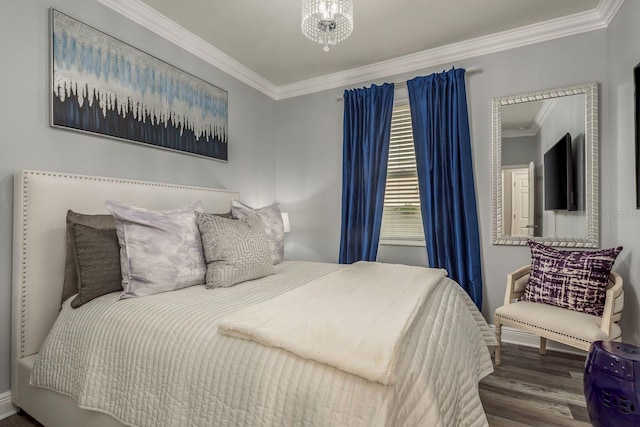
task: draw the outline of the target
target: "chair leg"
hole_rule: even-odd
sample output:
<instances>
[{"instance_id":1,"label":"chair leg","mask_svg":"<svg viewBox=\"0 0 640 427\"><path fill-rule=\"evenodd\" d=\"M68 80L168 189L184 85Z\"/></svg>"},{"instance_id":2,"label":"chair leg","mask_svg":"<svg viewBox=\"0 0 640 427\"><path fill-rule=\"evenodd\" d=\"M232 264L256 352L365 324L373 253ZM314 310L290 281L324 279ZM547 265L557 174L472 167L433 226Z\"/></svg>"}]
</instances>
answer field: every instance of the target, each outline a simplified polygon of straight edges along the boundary
<instances>
[{"instance_id":1,"label":"chair leg","mask_svg":"<svg viewBox=\"0 0 640 427\"><path fill-rule=\"evenodd\" d=\"M497 366L501 366L501 325L499 321L494 320L495 328L495 333L498 344L497 348L495 352L495 362Z\"/></svg>"},{"instance_id":2,"label":"chair leg","mask_svg":"<svg viewBox=\"0 0 640 427\"><path fill-rule=\"evenodd\" d=\"M546 354L546 345L547 339L543 337L540 337L540 343L539 354L544 355Z\"/></svg>"}]
</instances>

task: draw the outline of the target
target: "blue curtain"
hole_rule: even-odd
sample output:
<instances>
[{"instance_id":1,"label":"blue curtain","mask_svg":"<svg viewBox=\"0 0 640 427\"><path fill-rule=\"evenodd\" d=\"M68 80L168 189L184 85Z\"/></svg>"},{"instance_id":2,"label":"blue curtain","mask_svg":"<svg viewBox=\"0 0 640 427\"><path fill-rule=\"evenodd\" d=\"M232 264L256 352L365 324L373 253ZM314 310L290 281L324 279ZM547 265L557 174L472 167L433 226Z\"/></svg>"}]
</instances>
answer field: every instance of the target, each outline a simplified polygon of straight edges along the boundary
<instances>
[{"instance_id":1,"label":"blue curtain","mask_svg":"<svg viewBox=\"0 0 640 427\"><path fill-rule=\"evenodd\" d=\"M346 90L344 94L342 218L339 263L347 264L362 260L376 261L380 235L387 168L394 89L394 84L385 84L381 86L374 85L369 88Z\"/></svg>"},{"instance_id":2,"label":"blue curtain","mask_svg":"<svg viewBox=\"0 0 640 427\"><path fill-rule=\"evenodd\" d=\"M416 78L407 82L409 96L418 174L422 218L430 267L445 268L451 277L463 287L478 307L482 307L482 279L480 245L466 95L464 75L465 69L453 69L447 72Z\"/></svg>"}]
</instances>

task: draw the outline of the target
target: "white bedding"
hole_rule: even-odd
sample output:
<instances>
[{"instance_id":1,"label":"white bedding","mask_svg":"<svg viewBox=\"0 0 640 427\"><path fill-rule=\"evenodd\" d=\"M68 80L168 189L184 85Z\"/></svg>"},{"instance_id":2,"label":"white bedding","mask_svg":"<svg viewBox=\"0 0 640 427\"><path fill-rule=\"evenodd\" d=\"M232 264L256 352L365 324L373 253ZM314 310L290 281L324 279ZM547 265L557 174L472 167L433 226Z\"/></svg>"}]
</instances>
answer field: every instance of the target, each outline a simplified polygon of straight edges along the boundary
<instances>
[{"instance_id":1,"label":"white bedding","mask_svg":"<svg viewBox=\"0 0 640 427\"><path fill-rule=\"evenodd\" d=\"M446 270L361 261L347 266L314 280L303 286L263 302L229 314L220 321L217 329L225 334L284 349L304 358L324 363L342 370L385 385L393 384L395 368L402 341L427 296L446 274Z\"/></svg>"},{"instance_id":2,"label":"white bedding","mask_svg":"<svg viewBox=\"0 0 640 427\"><path fill-rule=\"evenodd\" d=\"M372 382L321 363L303 359L284 350L218 334L217 324L226 314L271 298L340 268L334 264L286 262L277 266L276 275L224 289L206 290L202 285L142 298L118 301L118 294L105 295L77 309L71 309L67 300L36 361L31 378L32 385L54 390L74 398L81 407L108 413L125 424L139 426L199 426L222 425L245 426L418 426L486 426L487 422L478 395L477 382L493 370L486 344L494 345L495 341L486 323L471 301L458 285L445 278L432 290L403 342L397 367L395 384L388 386Z\"/></svg>"}]
</instances>

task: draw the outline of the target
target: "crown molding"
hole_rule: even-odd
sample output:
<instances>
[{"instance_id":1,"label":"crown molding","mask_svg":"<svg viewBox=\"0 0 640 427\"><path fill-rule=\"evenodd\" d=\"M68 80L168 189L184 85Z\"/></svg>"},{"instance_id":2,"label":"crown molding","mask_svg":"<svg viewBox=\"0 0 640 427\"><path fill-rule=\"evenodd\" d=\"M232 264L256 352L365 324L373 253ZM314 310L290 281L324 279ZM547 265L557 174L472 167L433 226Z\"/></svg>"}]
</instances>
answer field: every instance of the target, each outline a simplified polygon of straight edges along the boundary
<instances>
[{"instance_id":1,"label":"crown molding","mask_svg":"<svg viewBox=\"0 0 640 427\"><path fill-rule=\"evenodd\" d=\"M611 22L624 2L624 0L600 0L596 8L596 12L598 13L605 24L607 27Z\"/></svg>"},{"instance_id":2,"label":"crown molding","mask_svg":"<svg viewBox=\"0 0 640 427\"><path fill-rule=\"evenodd\" d=\"M98 2L120 14L208 63L270 97L275 99L277 95L277 86L260 75L232 58L223 52L139 0L97 0Z\"/></svg>"},{"instance_id":3,"label":"crown molding","mask_svg":"<svg viewBox=\"0 0 640 427\"><path fill-rule=\"evenodd\" d=\"M534 127L537 133L542 127L546 121L550 116L552 111L556 108L559 102L557 98L555 99L545 99L542 106L539 110L534 119Z\"/></svg>"},{"instance_id":4,"label":"crown molding","mask_svg":"<svg viewBox=\"0 0 640 427\"><path fill-rule=\"evenodd\" d=\"M597 9L522 27L464 41L352 69L278 87L276 99L284 99L374 80L409 72L506 50L606 28L625 0L600 0Z\"/></svg>"},{"instance_id":5,"label":"crown molding","mask_svg":"<svg viewBox=\"0 0 640 427\"><path fill-rule=\"evenodd\" d=\"M558 104L558 99L545 99L533 120L530 127L523 129L503 129L502 134L502 138L529 137L536 136L544 124Z\"/></svg>"},{"instance_id":6,"label":"crown molding","mask_svg":"<svg viewBox=\"0 0 640 427\"><path fill-rule=\"evenodd\" d=\"M534 137L538 134L531 128L524 129L504 129L502 132L502 139L515 138L530 137Z\"/></svg>"},{"instance_id":7,"label":"crown molding","mask_svg":"<svg viewBox=\"0 0 640 427\"><path fill-rule=\"evenodd\" d=\"M600 0L597 7L592 10L523 27L444 46L344 71L280 86L274 84L258 74L148 6L140 0L96 0L100 3L189 52L275 100L280 100L379 79L501 51L601 29L606 28L625 0Z\"/></svg>"}]
</instances>

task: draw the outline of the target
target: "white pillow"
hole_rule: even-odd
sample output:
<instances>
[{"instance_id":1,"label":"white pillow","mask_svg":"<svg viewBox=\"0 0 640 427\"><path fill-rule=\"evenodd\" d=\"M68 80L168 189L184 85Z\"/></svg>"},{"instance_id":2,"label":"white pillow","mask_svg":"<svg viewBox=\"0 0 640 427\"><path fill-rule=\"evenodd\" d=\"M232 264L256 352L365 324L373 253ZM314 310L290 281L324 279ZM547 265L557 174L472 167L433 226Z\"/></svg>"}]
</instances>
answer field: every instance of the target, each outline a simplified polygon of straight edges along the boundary
<instances>
[{"instance_id":1,"label":"white pillow","mask_svg":"<svg viewBox=\"0 0 640 427\"><path fill-rule=\"evenodd\" d=\"M129 298L149 295L205 283L206 266L201 240L194 212L204 212L203 206L199 201L190 206L172 210L156 211L126 205L113 201L106 201L106 206L114 216L120 248L123 293L120 298Z\"/></svg>"}]
</instances>

